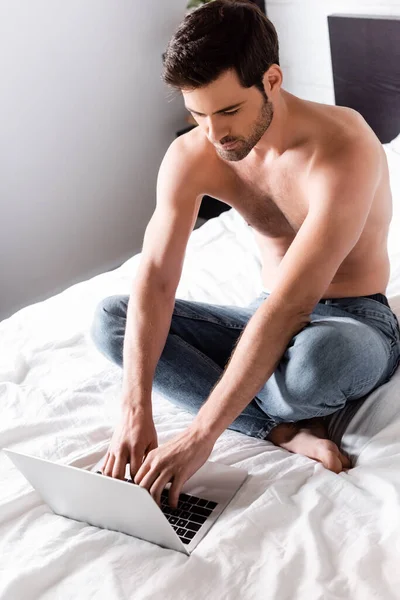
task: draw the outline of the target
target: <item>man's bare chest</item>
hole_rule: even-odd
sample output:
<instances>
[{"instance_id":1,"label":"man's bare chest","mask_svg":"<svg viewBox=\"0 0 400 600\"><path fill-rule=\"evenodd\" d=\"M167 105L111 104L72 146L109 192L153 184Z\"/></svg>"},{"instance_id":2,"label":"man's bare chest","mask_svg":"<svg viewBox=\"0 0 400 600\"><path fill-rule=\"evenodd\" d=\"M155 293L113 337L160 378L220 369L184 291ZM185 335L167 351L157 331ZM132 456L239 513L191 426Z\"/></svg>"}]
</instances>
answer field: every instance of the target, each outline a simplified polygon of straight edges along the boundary
<instances>
[{"instance_id":1,"label":"man's bare chest","mask_svg":"<svg viewBox=\"0 0 400 600\"><path fill-rule=\"evenodd\" d=\"M304 175L294 167L290 173L287 169L277 170L273 173L261 172L256 170L250 171L236 171L231 178L224 178L225 185L220 198L237 210L246 221L259 235L271 238L293 238L301 226L308 212L308 204L305 190L306 186Z\"/></svg>"}]
</instances>

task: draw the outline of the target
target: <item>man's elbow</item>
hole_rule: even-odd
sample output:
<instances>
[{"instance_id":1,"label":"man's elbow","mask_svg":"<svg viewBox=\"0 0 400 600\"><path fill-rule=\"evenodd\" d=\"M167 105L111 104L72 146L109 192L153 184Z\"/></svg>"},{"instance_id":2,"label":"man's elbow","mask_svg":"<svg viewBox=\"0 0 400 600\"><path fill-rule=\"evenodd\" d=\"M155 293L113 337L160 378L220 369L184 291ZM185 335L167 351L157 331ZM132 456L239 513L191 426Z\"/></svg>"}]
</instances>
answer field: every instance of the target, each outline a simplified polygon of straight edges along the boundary
<instances>
[{"instance_id":1,"label":"man's elbow","mask_svg":"<svg viewBox=\"0 0 400 600\"><path fill-rule=\"evenodd\" d=\"M293 335L296 335L302 331L305 327L311 323L311 318L309 313L304 312L299 314L298 318L293 320L293 328L294 332Z\"/></svg>"},{"instance_id":2,"label":"man's elbow","mask_svg":"<svg viewBox=\"0 0 400 600\"><path fill-rule=\"evenodd\" d=\"M269 306L274 312L274 308L277 313L281 315L284 320L285 326L295 333L292 334L295 335L307 326L311 321L311 314L314 308L308 308L303 304L295 303L281 300L271 294L268 298Z\"/></svg>"},{"instance_id":3,"label":"man's elbow","mask_svg":"<svg viewBox=\"0 0 400 600\"><path fill-rule=\"evenodd\" d=\"M290 340L296 335L302 331L305 327L311 323L311 319L310 316L302 312L296 311L281 310L279 314L275 313L275 317L272 318L279 323L279 329L282 333L283 336Z\"/></svg>"},{"instance_id":4,"label":"man's elbow","mask_svg":"<svg viewBox=\"0 0 400 600\"><path fill-rule=\"evenodd\" d=\"M285 328L291 332L292 336L296 335L311 323L311 317L310 315L312 311L306 311L303 309L298 309L292 307L282 311L282 315L285 324Z\"/></svg>"}]
</instances>

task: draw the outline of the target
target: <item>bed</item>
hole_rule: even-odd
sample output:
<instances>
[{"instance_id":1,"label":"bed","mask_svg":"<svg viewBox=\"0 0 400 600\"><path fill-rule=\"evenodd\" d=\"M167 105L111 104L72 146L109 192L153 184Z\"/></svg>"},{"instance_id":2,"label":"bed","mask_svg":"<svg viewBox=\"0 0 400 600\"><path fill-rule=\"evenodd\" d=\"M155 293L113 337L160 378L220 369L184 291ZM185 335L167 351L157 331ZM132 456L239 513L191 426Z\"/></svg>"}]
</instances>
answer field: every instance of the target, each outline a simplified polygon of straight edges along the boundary
<instances>
[{"instance_id":1,"label":"bed","mask_svg":"<svg viewBox=\"0 0 400 600\"><path fill-rule=\"evenodd\" d=\"M320 463L258 439L227 429L218 439L209 459L247 469L250 475L225 512L190 557L117 532L104 530L55 515L4 454L0 451L0 600L109 599L262 599L393 599L399 597L400 519L400 368L391 380L361 400L354 415L330 420L330 432L352 459L353 469L336 474L324 468ZM0 323L0 446L87 469L105 455L118 415L122 372L95 349L89 332L96 304L107 295L128 294L140 261L137 253L117 269L81 282L44 301L26 307ZM247 305L261 290L260 257L251 230L233 208L210 220L191 234L177 297L221 304ZM389 128L387 112L383 111L374 129L384 145L391 176L393 215L388 243L392 276L386 293L391 307L400 319L400 141L398 121ZM153 392L153 414L160 445L183 431L194 417ZM335 49L338 33L350 44L355 35L337 21L330 28L335 85L343 79ZM363 114L362 97L353 107ZM380 29L379 46L389 37ZM400 60L391 63L399 76ZM381 125L389 139L381 139ZM370 19L373 32L375 19Z\"/></svg>"}]
</instances>

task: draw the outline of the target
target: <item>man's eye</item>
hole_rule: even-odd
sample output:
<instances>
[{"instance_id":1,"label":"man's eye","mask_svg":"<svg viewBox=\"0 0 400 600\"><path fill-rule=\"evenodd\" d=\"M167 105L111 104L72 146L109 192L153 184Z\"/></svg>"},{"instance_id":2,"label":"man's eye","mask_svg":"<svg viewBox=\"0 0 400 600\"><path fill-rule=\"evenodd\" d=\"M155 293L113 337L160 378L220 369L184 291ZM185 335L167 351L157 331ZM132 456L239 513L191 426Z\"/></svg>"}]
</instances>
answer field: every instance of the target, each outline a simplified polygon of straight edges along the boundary
<instances>
[{"instance_id":1,"label":"man's eye","mask_svg":"<svg viewBox=\"0 0 400 600\"><path fill-rule=\"evenodd\" d=\"M224 112L220 113L221 115L226 116L233 115L239 112L240 109L238 109L228 112ZM192 116L196 119L200 119L202 116L195 113L193 113L189 111Z\"/></svg>"}]
</instances>

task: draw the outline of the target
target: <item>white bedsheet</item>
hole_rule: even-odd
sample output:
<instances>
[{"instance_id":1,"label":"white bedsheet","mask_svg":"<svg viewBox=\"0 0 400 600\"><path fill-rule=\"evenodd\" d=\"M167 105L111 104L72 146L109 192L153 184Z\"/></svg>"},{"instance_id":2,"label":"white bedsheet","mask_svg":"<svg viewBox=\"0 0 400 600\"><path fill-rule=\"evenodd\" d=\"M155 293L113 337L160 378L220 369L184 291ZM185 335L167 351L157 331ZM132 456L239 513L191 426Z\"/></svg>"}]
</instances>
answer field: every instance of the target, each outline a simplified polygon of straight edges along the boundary
<instances>
[{"instance_id":1,"label":"white bedsheet","mask_svg":"<svg viewBox=\"0 0 400 600\"><path fill-rule=\"evenodd\" d=\"M230 505L190 557L117 532L107 531L55 515L4 454L0 451L0 600L59 599L216 599L220 600L287 599L392 599L400 597L400 528L399 517L400 473L400 372L396 372L392 380L371 394L348 427L343 442L348 450L359 455L355 467L338 475L325 469L320 463L259 440L226 429L217 441L209 459L246 468L250 475ZM52 460L84 467L93 464L106 452L118 414L122 371L102 356L93 345L88 332L96 305L104 296L128 293L141 256L137 254L116 270L72 286L48 300L26 307L0 323L0 448L8 447ZM192 232L177 297L229 304L248 303L261 289L259 254L250 229L236 211L231 209ZM160 445L186 428L193 417L154 393L153 400L155 422ZM394 277L388 290L390 304L400 318L400 284Z\"/></svg>"}]
</instances>

